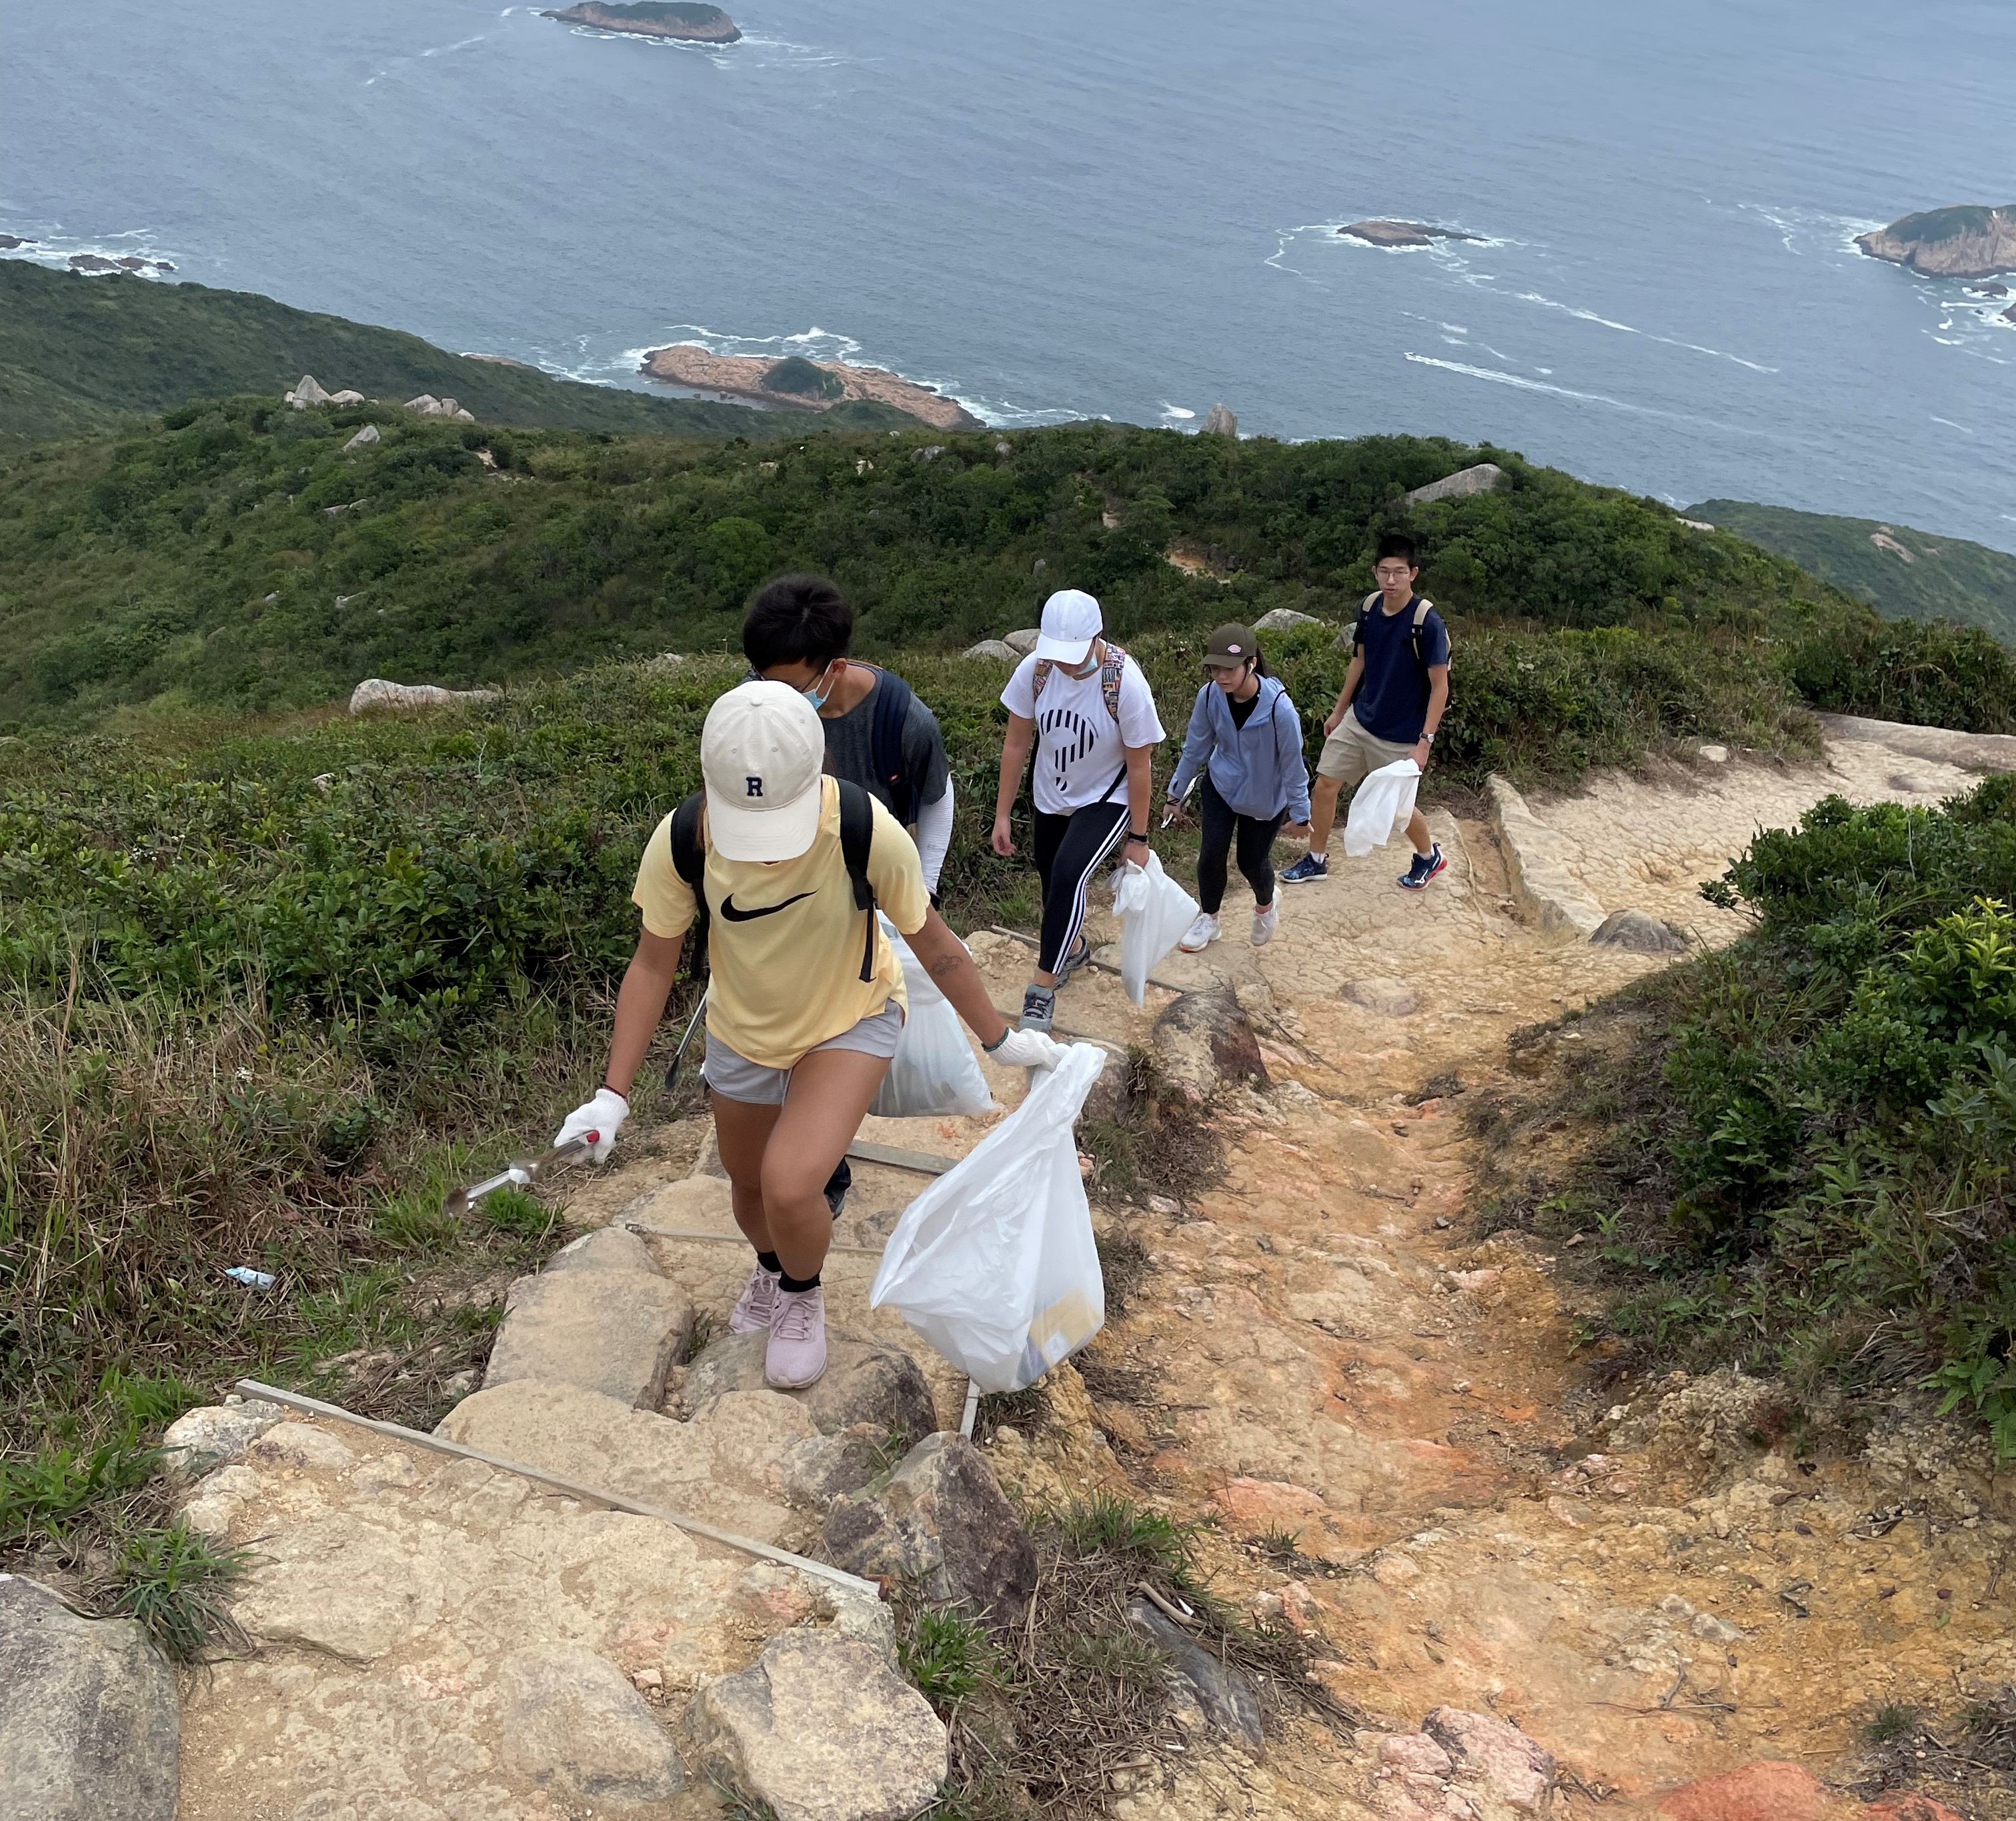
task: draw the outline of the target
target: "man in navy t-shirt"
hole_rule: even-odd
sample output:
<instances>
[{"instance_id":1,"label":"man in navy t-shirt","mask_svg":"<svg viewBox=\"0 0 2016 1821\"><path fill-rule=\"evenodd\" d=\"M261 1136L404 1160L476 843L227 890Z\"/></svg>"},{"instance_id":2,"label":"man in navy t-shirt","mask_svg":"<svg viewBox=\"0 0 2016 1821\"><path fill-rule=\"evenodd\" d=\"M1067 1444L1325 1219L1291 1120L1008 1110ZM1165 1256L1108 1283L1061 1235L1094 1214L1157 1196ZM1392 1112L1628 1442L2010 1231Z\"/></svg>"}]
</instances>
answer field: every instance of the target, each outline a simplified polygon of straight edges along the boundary
<instances>
[{"instance_id":1,"label":"man in navy t-shirt","mask_svg":"<svg viewBox=\"0 0 2016 1821\"><path fill-rule=\"evenodd\" d=\"M1359 785L1370 772L1409 757L1424 771L1448 700L1449 646L1446 628L1435 609L1413 592L1420 567L1413 542L1402 534L1381 538L1374 563L1379 589L1359 614L1355 649L1334 709L1325 722L1326 740L1312 794L1311 843L1308 853L1280 875L1284 883L1304 883L1327 876L1327 844L1342 786ZM1445 869L1446 862L1417 806L1406 830L1416 854L1410 868L1398 881L1404 888L1421 890Z\"/></svg>"}]
</instances>

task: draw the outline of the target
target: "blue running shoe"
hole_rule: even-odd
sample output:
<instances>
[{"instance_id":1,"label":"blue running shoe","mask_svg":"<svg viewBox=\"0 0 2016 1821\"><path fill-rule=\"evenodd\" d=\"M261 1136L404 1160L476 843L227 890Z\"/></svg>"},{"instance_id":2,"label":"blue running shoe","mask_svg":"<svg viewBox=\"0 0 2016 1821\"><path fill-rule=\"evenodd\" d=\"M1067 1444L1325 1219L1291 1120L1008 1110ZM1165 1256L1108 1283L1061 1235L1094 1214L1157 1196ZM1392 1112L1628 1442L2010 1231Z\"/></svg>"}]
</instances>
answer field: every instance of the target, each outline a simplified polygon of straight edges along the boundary
<instances>
[{"instance_id":1,"label":"blue running shoe","mask_svg":"<svg viewBox=\"0 0 2016 1821\"><path fill-rule=\"evenodd\" d=\"M1327 878L1327 857L1319 858L1311 853L1305 853L1303 857L1283 870L1279 876L1283 883L1294 884L1306 883Z\"/></svg>"},{"instance_id":2,"label":"blue running shoe","mask_svg":"<svg viewBox=\"0 0 2016 1821\"><path fill-rule=\"evenodd\" d=\"M1438 843L1433 844L1428 855L1416 854L1408 872L1399 876L1398 882L1404 889L1422 890L1446 868L1447 862Z\"/></svg>"}]
</instances>

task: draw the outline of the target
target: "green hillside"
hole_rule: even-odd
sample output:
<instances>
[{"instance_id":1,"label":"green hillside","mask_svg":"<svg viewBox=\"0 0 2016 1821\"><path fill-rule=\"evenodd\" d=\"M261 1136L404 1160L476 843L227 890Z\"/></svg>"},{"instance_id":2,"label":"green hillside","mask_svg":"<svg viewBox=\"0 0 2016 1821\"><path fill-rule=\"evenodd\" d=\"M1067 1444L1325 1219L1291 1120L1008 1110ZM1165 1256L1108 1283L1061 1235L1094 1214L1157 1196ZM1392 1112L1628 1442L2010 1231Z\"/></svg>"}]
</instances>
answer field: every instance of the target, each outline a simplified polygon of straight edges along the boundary
<instances>
[{"instance_id":1,"label":"green hillside","mask_svg":"<svg viewBox=\"0 0 2016 1821\"><path fill-rule=\"evenodd\" d=\"M1944 618L1985 628L2006 642L2016 642L2016 556L1966 540L1925 533L1908 526L1715 498L1687 509L1685 513L1751 538L1888 614L1922 621ZM1907 556L1873 541L1880 536L1901 547Z\"/></svg>"},{"instance_id":2,"label":"green hillside","mask_svg":"<svg viewBox=\"0 0 2016 1821\"><path fill-rule=\"evenodd\" d=\"M553 673L607 656L730 647L748 590L778 570L810 566L835 573L862 611L865 637L880 647L956 645L1031 623L1044 594L1068 580L1099 593L1119 632L1199 626L1284 606L1338 621L1355 609L1378 533L1409 524L1432 552L1427 587L1456 618L1543 628L1634 628L1752 652L1827 628L1831 650L1874 616L1755 544L1687 531L1664 506L1527 465L1515 455L1408 437L1284 445L1089 423L1018 434L823 435L758 446L458 424L378 405L292 411L272 398L182 405L142 430L20 457L0 467L0 722L74 725L113 706L156 700L261 711L337 700L369 674L462 685ZM1402 493L1487 454L1509 470L1510 487L1409 512ZM366 423L382 440L345 450ZM1168 560L1173 549L1203 567L1190 574Z\"/></svg>"},{"instance_id":3,"label":"green hillside","mask_svg":"<svg viewBox=\"0 0 2016 1821\"><path fill-rule=\"evenodd\" d=\"M0 454L56 439L108 430L199 396L281 392L310 372L331 391L348 389L396 402L424 392L454 397L481 419L516 424L686 437L769 437L802 433L802 420L735 405L667 398L556 379L539 372L451 354L412 335L291 308L260 295L124 275L83 276L18 260L0 260ZM912 423L908 416L876 403L859 401L835 408L834 419L858 429Z\"/></svg>"}]
</instances>

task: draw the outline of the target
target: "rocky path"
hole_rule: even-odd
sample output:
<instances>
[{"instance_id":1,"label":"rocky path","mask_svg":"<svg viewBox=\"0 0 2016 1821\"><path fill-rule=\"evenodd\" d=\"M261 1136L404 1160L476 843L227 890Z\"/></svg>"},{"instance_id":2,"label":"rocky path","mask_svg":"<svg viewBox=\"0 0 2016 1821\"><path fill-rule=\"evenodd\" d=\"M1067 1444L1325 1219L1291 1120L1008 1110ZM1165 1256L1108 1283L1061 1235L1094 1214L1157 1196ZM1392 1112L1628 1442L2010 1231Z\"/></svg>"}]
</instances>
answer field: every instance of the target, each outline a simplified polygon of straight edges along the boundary
<instances>
[{"instance_id":1,"label":"rocky path","mask_svg":"<svg viewBox=\"0 0 2016 1821\"><path fill-rule=\"evenodd\" d=\"M1177 1078L1222 1075L1228 1054L1263 1071L1214 1099L1222 1179L1101 1212L1107 1240L1139 1242L1146 1279L1089 1355L995 1427L981 1454L1013 1496L1051 1503L1103 1485L1194 1521L1219 1591L1315 1641L1317 1674L1369 1722L1352 1736L1297 1722L1256 1755L1227 1738L1144 1770L1115 1800L1120 1817L1386 1817L1391 1821L1661 1815L1670 1821L1909 1821L1848 1794L1864 1727L1886 1705L1952 1708L1957 1693L2016 1679L2000 1567L2014 1540L1976 1442L1902 1416L1854 1456L1795 1459L1769 1388L1732 1377L1661 1381L1613 1406L1577 1360L1547 1255L1480 1222L1460 1102L1505 1070L1507 1035L1611 990L1670 956L1586 939L1584 926L1636 909L1633 941L1726 940L1737 923L1694 895L1762 823L1784 823L1826 791L1929 802L1967 781L1953 763L1870 738L1834 742L1825 767L1711 762L1497 810L1496 822L1433 817L1453 866L1425 895L1399 893L1391 849L1288 894L1279 941L1253 952L1235 898L1224 941L1200 958L1172 956L1138 1012L1109 973L1080 977L1060 1001L1060 1025L1153 1048ZM352 1427L242 1405L190 1424L191 1520L256 1553L236 1615L259 1650L185 1687L181 1812L185 1821L424 1821L711 1812L723 1787L795 1821L912 1813L943 1773L943 1732L891 1665L887 1610L848 1582ZM882 1240L920 1178L862 1165L826 1279L839 1345L827 1384L794 1398L761 1387L759 1352L718 1333L746 1266L701 1131L669 1132L579 1191L568 1214L589 1235L517 1290L485 1384L441 1425L450 1439L791 1553L868 1565L900 1556L893 1510L945 1513L974 1492L953 1431L964 1381L865 1297ZM956 1157L988 1121L872 1121L871 1139ZM1029 965L1020 942L982 934L972 947L1005 1005ZM923 1563L939 1578L980 1573L1010 1603L1020 1571L1005 1545L980 1566Z\"/></svg>"}]
</instances>

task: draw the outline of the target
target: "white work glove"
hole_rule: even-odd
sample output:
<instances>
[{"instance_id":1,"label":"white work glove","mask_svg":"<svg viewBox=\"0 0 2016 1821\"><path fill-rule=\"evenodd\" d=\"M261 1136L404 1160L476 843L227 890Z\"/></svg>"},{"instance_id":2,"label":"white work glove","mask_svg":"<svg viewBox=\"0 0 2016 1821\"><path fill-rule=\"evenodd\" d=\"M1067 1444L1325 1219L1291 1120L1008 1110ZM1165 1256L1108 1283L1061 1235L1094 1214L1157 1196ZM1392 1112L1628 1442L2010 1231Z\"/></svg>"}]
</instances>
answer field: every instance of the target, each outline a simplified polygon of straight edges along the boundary
<instances>
[{"instance_id":1,"label":"white work glove","mask_svg":"<svg viewBox=\"0 0 2016 1821\"><path fill-rule=\"evenodd\" d=\"M605 1085L589 1101L569 1114L553 1141L556 1147L593 1132L597 1135L589 1148L589 1156L596 1164L607 1161L618 1131L630 1112L628 1101L622 1096Z\"/></svg>"},{"instance_id":2,"label":"white work glove","mask_svg":"<svg viewBox=\"0 0 2016 1821\"><path fill-rule=\"evenodd\" d=\"M984 1049L989 1059L1003 1066L1047 1069L1057 1066L1066 1053L1065 1046L1039 1031L1010 1029L995 1046Z\"/></svg>"}]
</instances>

